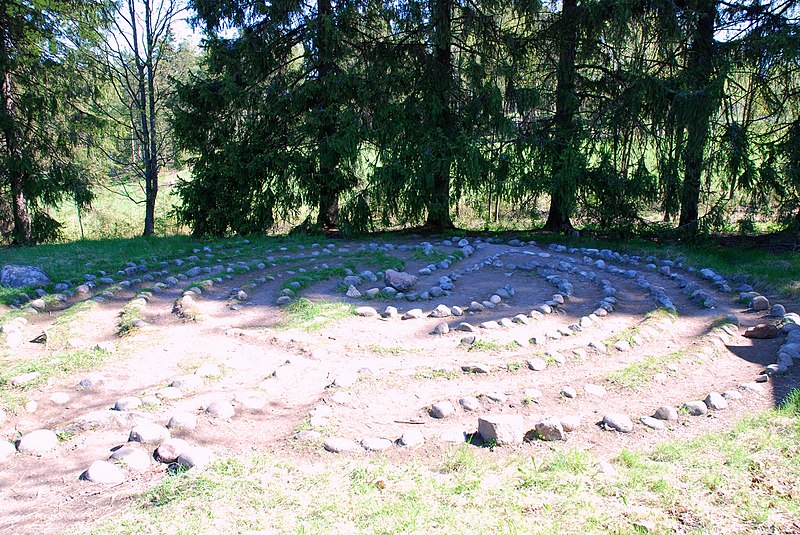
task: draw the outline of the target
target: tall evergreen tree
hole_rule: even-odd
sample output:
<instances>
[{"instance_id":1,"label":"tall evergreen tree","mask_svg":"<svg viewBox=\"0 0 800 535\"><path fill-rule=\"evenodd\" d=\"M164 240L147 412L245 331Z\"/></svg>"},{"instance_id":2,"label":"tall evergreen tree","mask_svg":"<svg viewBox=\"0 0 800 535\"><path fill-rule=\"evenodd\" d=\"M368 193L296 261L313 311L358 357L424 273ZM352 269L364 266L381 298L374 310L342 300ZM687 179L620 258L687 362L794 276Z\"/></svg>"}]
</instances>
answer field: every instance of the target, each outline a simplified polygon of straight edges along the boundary
<instances>
[{"instance_id":1,"label":"tall evergreen tree","mask_svg":"<svg viewBox=\"0 0 800 535\"><path fill-rule=\"evenodd\" d=\"M86 171L76 150L87 143L86 137L98 126L97 119L87 112L84 103L92 100L94 90L92 81L83 76L92 70L85 54L86 47L91 45L92 30L103 24L102 3L88 3L71 0L32 0L24 2L0 0L0 194L7 199L11 225L9 240L18 245L53 238L59 224L46 214L46 208L68 197L85 206L91 199Z\"/></svg>"},{"instance_id":2,"label":"tall evergreen tree","mask_svg":"<svg viewBox=\"0 0 800 535\"><path fill-rule=\"evenodd\" d=\"M339 195L357 184L364 115L360 101L365 89L359 72L366 58L357 53L357 44L370 36L369 2L321 0L311 3L300 0L272 4L254 1L197 2L193 4L208 34L206 45L208 72L180 89L181 102L176 113L177 133L184 146L198 155L194 161L195 178L179 187L184 203L178 215L199 233L254 232L266 230L278 220L298 213L304 204L313 207L317 215L306 223L325 229L339 226ZM239 36L228 40L218 33L226 27L237 27Z\"/></svg>"}]
</instances>

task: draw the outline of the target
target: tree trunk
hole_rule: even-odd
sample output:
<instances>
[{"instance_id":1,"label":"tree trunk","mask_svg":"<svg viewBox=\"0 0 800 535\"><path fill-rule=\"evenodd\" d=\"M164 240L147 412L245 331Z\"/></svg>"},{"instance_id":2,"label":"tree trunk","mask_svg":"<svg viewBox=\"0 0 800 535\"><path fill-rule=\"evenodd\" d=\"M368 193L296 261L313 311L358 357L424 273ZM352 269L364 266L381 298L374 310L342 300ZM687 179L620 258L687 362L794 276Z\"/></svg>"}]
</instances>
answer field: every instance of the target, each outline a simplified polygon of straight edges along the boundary
<instances>
[{"instance_id":1,"label":"tree trunk","mask_svg":"<svg viewBox=\"0 0 800 535\"><path fill-rule=\"evenodd\" d=\"M316 44L319 63L317 68L319 77L318 81L324 93L323 114L320 130L318 134L318 145L320 149L319 160L319 174L317 199L318 207L317 224L326 230L335 229L338 225L340 184L337 175L340 158L337 150L330 146L330 139L335 133L336 129L335 118L328 108L333 105L330 98L329 81L335 73L336 67L334 55L332 8L330 0L318 0L318 17L319 33Z\"/></svg>"},{"instance_id":2,"label":"tree trunk","mask_svg":"<svg viewBox=\"0 0 800 535\"><path fill-rule=\"evenodd\" d=\"M19 145L14 125L14 102L11 76L7 59L9 54L6 30L0 28L0 58L2 56L3 74L0 91L2 95L1 101L2 109L0 115L3 119L6 157L8 161L6 168L11 198L11 208L13 223L13 244L29 244L31 240L31 220L27 200L24 193L25 175L22 152Z\"/></svg>"},{"instance_id":3,"label":"tree trunk","mask_svg":"<svg viewBox=\"0 0 800 535\"><path fill-rule=\"evenodd\" d=\"M451 49L452 45L451 20L452 16L452 0L433 0L431 15L431 23L433 27L433 77L436 107L434 127L443 134L445 145L434 152L438 160L434 165L433 170L431 196L428 205L428 213L425 225L435 230L442 230L454 227L449 211L451 156L451 144L455 135L451 101L454 79L452 53Z\"/></svg>"},{"instance_id":4,"label":"tree trunk","mask_svg":"<svg viewBox=\"0 0 800 535\"><path fill-rule=\"evenodd\" d=\"M550 207L544 229L559 232L572 230L573 226L570 220L575 200L577 186L575 182L574 171L569 163L576 139L575 115L579 104L575 91L576 57L578 42L577 16L578 12L577 0L563 0L560 24L560 33L559 54L557 70L556 107L554 118L554 132L552 143L558 153L554 154L552 174L553 178Z\"/></svg>"},{"instance_id":5,"label":"tree trunk","mask_svg":"<svg viewBox=\"0 0 800 535\"><path fill-rule=\"evenodd\" d=\"M717 0L702 0L698 6L698 17L694 35L689 52L688 67L688 78L694 97L690 102L694 109L693 118L687 125L687 141L685 149L685 158L684 179L681 194L681 209L678 227L693 235L698 232L699 204L705 155L713 104L712 92L713 58L715 49L714 32L717 9Z\"/></svg>"},{"instance_id":6,"label":"tree trunk","mask_svg":"<svg viewBox=\"0 0 800 535\"><path fill-rule=\"evenodd\" d=\"M149 236L155 233L155 209L159 186L159 166L157 144L158 134L156 116L155 64L154 64L157 45L154 40L156 31L153 27L152 12L152 7L149 2L145 2L146 55L146 63L148 110L148 133L149 149L148 170L149 178L146 182L146 211L144 235Z\"/></svg>"}]
</instances>

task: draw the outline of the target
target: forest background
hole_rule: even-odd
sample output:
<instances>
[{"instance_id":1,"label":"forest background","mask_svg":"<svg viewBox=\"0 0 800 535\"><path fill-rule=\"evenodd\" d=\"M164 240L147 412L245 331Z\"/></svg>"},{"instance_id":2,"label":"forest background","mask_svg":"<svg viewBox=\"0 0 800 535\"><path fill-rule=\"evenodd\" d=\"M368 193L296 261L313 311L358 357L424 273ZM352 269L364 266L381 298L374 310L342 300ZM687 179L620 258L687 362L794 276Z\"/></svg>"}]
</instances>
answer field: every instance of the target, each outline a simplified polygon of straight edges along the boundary
<instances>
[{"instance_id":1,"label":"forest background","mask_svg":"<svg viewBox=\"0 0 800 535\"><path fill-rule=\"evenodd\" d=\"M338 231L345 235L423 225L429 229L509 227L567 232L577 227L619 237L635 234L686 239L718 232L754 233L800 227L800 119L798 115L798 8L794 1L639 0L487 1L226 1L129 0L102 2L4 0L0 2L0 233L4 244L27 244L70 239L191 232L196 235L262 234L289 228L305 232ZM185 19L202 38L198 46L178 38Z\"/></svg>"}]
</instances>

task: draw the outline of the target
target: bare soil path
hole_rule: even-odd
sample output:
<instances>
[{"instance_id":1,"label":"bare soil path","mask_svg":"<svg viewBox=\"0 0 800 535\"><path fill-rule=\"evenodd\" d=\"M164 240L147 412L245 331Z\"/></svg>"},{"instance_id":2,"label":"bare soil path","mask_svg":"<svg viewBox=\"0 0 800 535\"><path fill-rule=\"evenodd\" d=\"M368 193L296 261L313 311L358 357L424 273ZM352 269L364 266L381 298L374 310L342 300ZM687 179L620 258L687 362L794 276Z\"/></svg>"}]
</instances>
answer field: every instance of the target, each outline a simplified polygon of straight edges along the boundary
<instances>
[{"instance_id":1,"label":"bare soil path","mask_svg":"<svg viewBox=\"0 0 800 535\"><path fill-rule=\"evenodd\" d=\"M625 448L638 448L728 427L743 415L773 407L784 394L800 384L797 365L778 375L759 377L775 361L787 334L762 341L741 336L745 329L762 322L783 325L781 319L750 310L737 300L736 282L717 282L683 266L604 252L469 240L469 251L450 240L420 246L420 240L398 239L389 245L348 242L252 252L244 241L234 249L168 262L151 283L182 275L145 296L146 304L138 309L142 324L124 336L118 335L120 314L147 284L143 281L120 287L94 302L75 298L49 312L29 316L16 334L3 337L5 363L54 357L69 348L115 348L98 369L57 376L35 387L18 390L31 404L0 416L2 439L13 442L34 429L54 429L61 439L56 448L40 455L16 454L0 466L0 533L47 533L110 515L165 477L170 465L154 460L142 471L123 466L124 483L112 485L91 484L78 478L94 461L106 459L128 441L131 428L144 422L166 425L174 414L187 413L197 417L196 427L171 433L222 458L258 450L323 464L332 454L322 447L326 438L387 438L396 444L381 452L358 451L357 455L381 455L389 459L425 459L439 454L460 439L475 441L479 417L501 414L522 415L526 432L548 415L580 424L557 443L533 439L497 450L535 452L543 448L587 447L605 459ZM384 288L383 279L370 283L368 269L380 276L387 257L404 264L406 272L419 276L414 291L440 293L438 297L411 301L383 296L371 300L345 297L344 274L332 271L347 266L362 277L358 292ZM711 392L729 392L728 408L693 417L682 411L677 420L656 431L639 422L662 406L681 408L686 401L702 400ZM322 304L311 321L275 303L286 293ZM628 415L635 426L628 434L605 430L601 422L610 411ZM426 443L413 448L396 445L397 440L411 429L421 431ZM378 315L336 314L336 303L374 308ZM431 405L450 400L456 411L446 418L432 418ZM217 401L232 404L233 417L215 417L205 410ZM176 315L176 305L192 285L203 289L190 294L191 314ZM130 396L144 402L133 410L114 410L116 402ZM440 303L462 316L427 317ZM57 333L45 344L28 342L43 333ZM402 319L411 309L422 309L422 318ZM464 373L463 366L478 365L487 373ZM467 411L459 401L474 397L478 404ZM677 315L658 310L666 303L673 304ZM379 316L388 305L397 309L397 315ZM431 334L442 322L447 324L447 334ZM302 281L301 289L285 293L293 281ZM426 266L448 262L427 275ZM83 311L67 322L82 301ZM529 368L540 358L545 369ZM575 397L564 394L564 387L575 389Z\"/></svg>"}]
</instances>

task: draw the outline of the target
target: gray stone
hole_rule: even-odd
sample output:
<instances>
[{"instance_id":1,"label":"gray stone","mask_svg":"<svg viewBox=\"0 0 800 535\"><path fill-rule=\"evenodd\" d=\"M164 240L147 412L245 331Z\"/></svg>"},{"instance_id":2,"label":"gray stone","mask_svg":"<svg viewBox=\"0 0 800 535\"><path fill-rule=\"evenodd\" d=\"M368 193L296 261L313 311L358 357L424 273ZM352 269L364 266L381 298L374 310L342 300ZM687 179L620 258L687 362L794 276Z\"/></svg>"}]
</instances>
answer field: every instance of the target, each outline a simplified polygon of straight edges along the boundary
<instances>
[{"instance_id":1,"label":"gray stone","mask_svg":"<svg viewBox=\"0 0 800 535\"><path fill-rule=\"evenodd\" d=\"M581 426L582 420L581 416L577 415L567 415L559 418L562 427L565 432L572 432L576 430Z\"/></svg>"},{"instance_id":2,"label":"gray stone","mask_svg":"<svg viewBox=\"0 0 800 535\"><path fill-rule=\"evenodd\" d=\"M584 391L588 394L597 397L604 397L608 394L605 388L599 385L589 384L584 385Z\"/></svg>"},{"instance_id":3,"label":"gray stone","mask_svg":"<svg viewBox=\"0 0 800 535\"><path fill-rule=\"evenodd\" d=\"M565 431L560 419L552 416L550 416L543 419L535 424L535 431L538 437L546 441L560 441L565 439Z\"/></svg>"},{"instance_id":4,"label":"gray stone","mask_svg":"<svg viewBox=\"0 0 800 535\"><path fill-rule=\"evenodd\" d=\"M151 458L147 451L143 448L138 446L126 444L113 451L109 460L123 464L136 471L145 471L151 466Z\"/></svg>"},{"instance_id":5,"label":"gray stone","mask_svg":"<svg viewBox=\"0 0 800 535\"><path fill-rule=\"evenodd\" d=\"M182 376L173 380L170 386L181 389L181 390L190 392L202 389L205 385L203 377L197 374L193 374L191 375Z\"/></svg>"},{"instance_id":6,"label":"gray stone","mask_svg":"<svg viewBox=\"0 0 800 535\"><path fill-rule=\"evenodd\" d=\"M31 382L37 379L41 374L40 372L36 371L17 376L12 378L10 382L12 386L22 386Z\"/></svg>"},{"instance_id":7,"label":"gray stone","mask_svg":"<svg viewBox=\"0 0 800 535\"><path fill-rule=\"evenodd\" d=\"M673 406L661 406L654 413L653 417L660 420L669 421L678 421L678 413L677 409Z\"/></svg>"},{"instance_id":8,"label":"gray stone","mask_svg":"<svg viewBox=\"0 0 800 535\"><path fill-rule=\"evenodd\" d=\"M462 443L466 441L466 434L464 430L460 428L451 428L443 431L440 435L440 439L445 442L452 443Z\"/></svg>"},{"instance_id":9,"label":"gray stone","mask_svg":"<svg viewBox=\"0 0 800 535\"><path fill-rule=\"evenodd\" d=\"M430 411L430 415L434 418L439 419L443 419L448 417L455 413L455 409L451 402L447 400L432 404Z\"/></svg>"},{"instance_id":10,"label":"gray stone","mask_svg":"<svg viewBox=\"0 0 800 535\"><path fill-rule=\"evenodd\" d=\"M488 364L476 363L471 364L461 365L461 370L466 373L490 373L491 369Z\"/></svg>"},{"instance_id":11,"label":"gray stone","mask_svg":"<svg viewBox=\"0 0 800 535\"><path fill-rule=\"evenodd\" d=\"M18 288L28 286L35 286L39 287L48 285L52 282L45 272L39 268L34 266L14 265L10 264L2 267L0 271L0 286Z\"/></svg>"},{"instance_id":12,"label":"gray stone","mask_svg":"<svg viewBox=\"0 0 800 535\"><path fill-rule=\"evenodd\" d=\"M607 413L603 418L603 424L607 430L613 430L624 433L628 433L633 431L633 423L628 416L620 413Z\"/></svg>"},{"instance_id":13,"label":"gray stone","mask_svg":"<svg viewBox=\"0 0 800 535\"><path fill-rule=\"evenodd\" d=\"M312 430L305 430L301 431L294 435L294 439L301 441L308 442L313 442L319 440L322 436L320 432Z\"/></svg>"},{"instance_id":14,"label":"gray stone","mask_svg":"<svg viewBox=\"0 0 800 535\"><path fill-rule=\"evenodd\" d=\"M485 397L490 400L497 403L504 403L508 400L508 396L502 392L492 391L494 392L489 392L485 394Z\"/></svg>"},{"instance_id":15,"label":"gray stone","mask_svg":"<svg viewBox=\"0 0 800 535\"><path fill-rule=\"evenodd\" d=\"M484 321L486 322L482 322L479 326L484 329L491 330L495 330L500 328L500 324L498 322L494 321Z\"/></svg>"},{"instance_id":16,"label":"gray stone","mask_svg":"<svg viewBox=\"0 0 800 535\"><path fill-rule=\"evenodd\" d=\"M411 429L404 432L398 441L399 445L409 447L417 446L423 444L425 441L423 433L418 429Z\"/></svg>"},{"instance_id":17,"label":"gray stone","mask_svg":"<svg viewBox=\"0 0 800 535\"><path fill-rule=\"evenodd\" d=\"M473 332L471 333L477 332L477 328L469 323L465 322L460 322L456 328L456 330L464 332Z\"/></svg>"},{"instance_id":18,"label":"gray stone","mask_svg":"<svg viewBox=\"0 0 800 535\"><path fill-rule=\"evenodd\" d=\"M80 479L90 482L102 484L117 485L123 483L125 479L123 471L117 466L107 461L98 460L94 462L86 471L81 474Z\"/></svg>"},{"instance_id":19,"label":"gray stone","mask_svg":"<svg viewBox=\"0 0 800 535\"><path fill-rule=\"evenodd\" d=\"M723 392L722 391L722 395L725 399L730 400L739 400L743 398L742 394L739 392L735 390L727 390Z\"/></svg>"},{"instance_id":20,"label":"gray stone","mask_svg":"<svg viewBox=\"0 0 800 535\"><path fill-rule=\"evenodd\" d=\"M647 427L656 430L662 430L666 428L663 420L652 417L646 416L640 418L640 422Z\"/></svg>"},{"instance_id":21,"label":"gray stone","mask_svg":"<svg viewBox=\"0 0 800 535\"><path fill-rule=\"evenodd\" d=\"M684 404L684 408L690 415L695 416L701 416L706 414L708 410L706 404L702 401L689 401Z\"/></svg>"},{"instance_id":22,"label":"gray stone","mask_svg":"<svg viewBox=\"0 0 800 535\"><path fill-rule=\"evenodd\" d=\"M197 426L197 417L195 414L187 412L178 412L173 414L167 424L167 428L171 430L182 431L189 431L194 430Z\"/></svg>"},{"instance_id":23,"label":"gray stone","mask_svg":"<svg viewBox=\"0 0 800 535\"><path fill-rule=\"evenodd\" d=\"M372 307L366 306L362 306L355 309L355 314L362 317L377 317L378 313L376 309Z\"/></svg>"},{"instance_id":24,"label":"gray stone","mask_svg":"<svg viewBox=\"0 0 800 535\"><path fill-rule=\"evenodd\" d=\"M29 432L21 437L17 445L17 449L20 453L34 455L42 455L47 453L56 448L58 444L58 439L56 433L47 429L40 429Z\"/></svg>"},{"instance_id":25,"label":"gray stone","mask_svg":"<svg viewBox=\"0 0 800 535\"><path fill-rule=\"evenodd\" d=\"M127 396L117 400L114 406L114 410L121 411L125 411L134 410L142 406L142 402L140 398L133 396Z\"/></svg>"},{"instance_id":26,"label":"gray stone","mask_svg":"<svg viewBox=\"0 0 800 535\"><path fill-rule=\"evenodd\" d=\"M631 347L630 343L626 340L618 340L614 345L615 349L616 349L621 352L623 352L627 351L631 349Z\"/></svg>"},{"instance_id":27,"label":"gray stone","mask_svg":"<svg viewBox=\"0 0 800 535\"><path fill-rule=\"evenodd\" d=\"M387 269L384 274L384 280L386 284L400 292L407 292L413 289L418 280L416 276L404 272L400 272L392 269Z\"/></svg>"},{"instance_id":28,"label":"gray stone","mask_svg":"<svg viewBox=\"0 0 800 535\"><path fill-rule=\"evenodd\" d=\"M472 301L469 307L468 306L468 311L473 313L480 312L484 311L485 309L484 305L476 301Z\"/></svg>"},{"instance_id":29,"label":"gray stone","mask_svg":"<svg viewBox=\"0 0 800 535\"><path fill-rule=\"evenodd\" d=\"M470 396L461 398L458 402L462 407L465 411L474 411L480 409L481 406L479 400L475 397Z\"/></svg>"},{"instance_id":30,"label":"gray stone","mask_svg":"<svg viewBox=\"0 0 800 535\"><path fill-rule=\"evenodd\" d=\"M566 386L561 389L560 394L564 397L569 399L573 399L577 397L577 392L574 388L569 386Z\"/></svg>"},{"instance_id":31,"label":"gray stone","mask_svg":"<svg viewBox=\"0 0 800 535\"><path fill-rule=\"evenodd\" d=\"M217 400L208 405L205 410L206 414L215 417L223 419L231 419L235 414L235 410L232 404L226 400Z\"/></svg>"},{"instance_id":32,"label":"gray stone","mask_svg":"<svg viewBox=\"0 0 800 535\"><path fill-rule=\"evenodd\" d=\"M345 295L349 298L360 298L362 295L360 291L354 286L350 285Z\"/></svg>"},{"instance_id":33,"label":"gray stone","mask_svg":"<svg viewBox=\"0 0 800 535\"><path fill-rule=\"evenodd\" d=\"M786 313L785 307L783 305L779 304L774 304L770 309L770 316L783 318L783 317Z\"/></svg>"},{"instance_id":34,"label":"gray stone","mask_svg":"<svg viewBox=\"0 0 800 535\"><path fill-rule=\"evenodd\" d=\"M707 408L713 410L725 410L728 406L728 402L722 394L716 392L712 392L703 400Z\"/></svg>"},{"instance_id":35,"label":"gray stone","mask_svg":"<svg viewBox=\"0 0 800 535\"><path fill-rule=\"evenodd\" d=\"M292 302L292 298L288 296L285 296L285 295L280 297L276 300L276 304L279 306L284 306Z\"/></svg>"},{"instance_id":36,"label":"gray stone","mask_svg":"<svg viewBox=\"0 0 800 535\"><path fill-rule=\"evenodd\" d=\"M448 324L444 322L437 324L432 332L432 334L439 335L449 334L450 329Z\"/></svg>"},{"instance_id":37,"label":"gray stone","mask_svg":"<svg viewBox=\"0 0 800 535\"><path fill-rule=\"evenodd\" d=\"M381 451L388 449L393 445L392 441L384 438L372 437L366 437L361 440L361 445L365 450L374 452Z\"/></svg>"},{"instance_id":38,"label":"gray stone","mask_svg":"<svg viewBox=\"0 0 800 535\"><path fill-rule=\"evenodd\" d=\"M750 303L750 307L755 311L762 311L767 310L771 307L769 301L765 296L758 296L754 297Z\"/></svg>"},{"instance_id":39,"label":"gray stone","mask_svg":"<svg viewBox=\"0 0 800 535\"><path fill-rule=\"evenodd\" d=\"M360 450L361 446L355 442L349 439L340 437L329 437L324 442L324 449L333 453L341 453L351 451Z\"/></svg>"},{"instance_id":40,"label":"gray stone","mask_svg":"<svg viewBox=\"0 0 800 535\"><path fill-rule=\"evenodd\" d=\"M387 306L384 311L381 315L384 318L395 318L399 316L398 309L395 307L391 306Z\"/></svg>"},{"instance_id":41,"label":"gray stone","mask_svg":"<svg viewBox=\"0 0 800 535\"><path fill-rule=\"evenodd\" d=\"M176 461L180 455L190 447L190 444L185 440L178 438L170 438L161 443L156 449L154 455L157 460L163 463L171 463Z\"/></svg>"},{"instance_id":42,"label":"gray stone","mask_svg":"<svg viewBox=\"0 0 800 535\"><path fill-rule=\"evenodd\" d=\"M135 426L130 432L128 441L133 442L137 442L149 445L157 445L170 438L170 431L166 427L152 423L142 423Z\"/></svg>"},{"instance_id":43,"label":"gray stone","mask_svg":"<svg viewBox=\"0 0 800 535\"><path fill-rule=\"evenodd\" d=\"M429 315L429 317L436 318L443 318L450 317L452 314L450 308L443 304L439 304Z\"/></svg>"},{"instance_id":44,"label":"gray stone","mask_svg":"<svg viewBox=\"0 0 800 535\"><path fill-rule=\"evenodd\" d=\"M524 435L523 422L523 417L520 415L488 415L478 419L478 432L485 442L493 442L498 445L512 445L521 443Z\"/></svg>"},{"instance_id":45,"label":"gray stone","mask_svg":"<svg viewBox=\"0 0 800 535\"><path fill-rule=\"evenodd\" d=\"M418 308L414 308L416 309L411 309L405 313L402 317L403 320L418 319L423 318L424 314L422 310Z\"/></svg>"},{"instance_id":46,"label":"gray stone","mask_svg":"<svg viewBox=\"0 0 800 535\"><path fill-rule=\"evenodd\" d=\"M213 460L213 454L209 448L198 446L191 446L182 452L176 461L179 466L187 470L202 470L208 466Z\"/></svg>"},{"instance_id":47,"label":"gray stone","mask_svg":"<svg viewBox=\"0 0 800 535\"><path fill-rule=\"evenodd\" d=\"M527 363L528 368L534 371L544 371L547 367L547 363L543 358L535 357L528 360Z\"/></svg>"}]
</instances>

